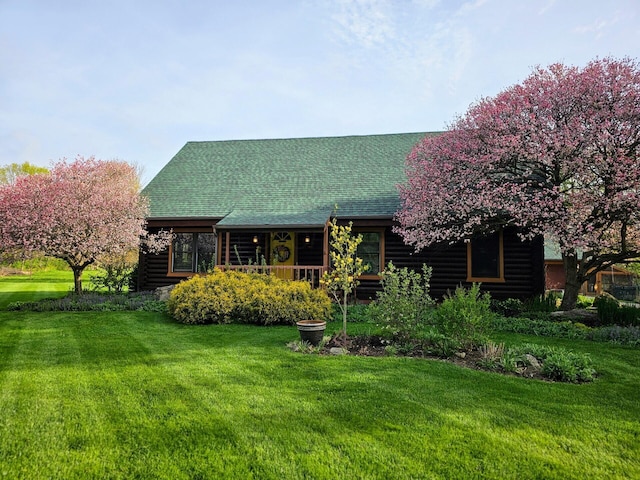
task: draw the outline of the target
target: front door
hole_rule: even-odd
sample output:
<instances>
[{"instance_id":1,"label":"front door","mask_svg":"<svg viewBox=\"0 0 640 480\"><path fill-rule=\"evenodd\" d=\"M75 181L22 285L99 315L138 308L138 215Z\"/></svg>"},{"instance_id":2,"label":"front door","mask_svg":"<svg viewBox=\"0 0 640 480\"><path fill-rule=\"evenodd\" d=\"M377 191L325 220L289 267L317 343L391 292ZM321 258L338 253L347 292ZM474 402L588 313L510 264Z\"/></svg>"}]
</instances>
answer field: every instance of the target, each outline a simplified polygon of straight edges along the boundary
<instances>
[{"instance_id":1,"label":"front door","mask_svg":"<svg viewBox=\"0 0 640 480\"><path fill-rule=\"evenodd\" d=\"M272 232L271 237L271 264L275 266L294 266L295 236L293 232ZM293 269L284 269L282 270L276 270L276 274L280 278L292 280L294 277Z\"/></svg>"}]
</instances>

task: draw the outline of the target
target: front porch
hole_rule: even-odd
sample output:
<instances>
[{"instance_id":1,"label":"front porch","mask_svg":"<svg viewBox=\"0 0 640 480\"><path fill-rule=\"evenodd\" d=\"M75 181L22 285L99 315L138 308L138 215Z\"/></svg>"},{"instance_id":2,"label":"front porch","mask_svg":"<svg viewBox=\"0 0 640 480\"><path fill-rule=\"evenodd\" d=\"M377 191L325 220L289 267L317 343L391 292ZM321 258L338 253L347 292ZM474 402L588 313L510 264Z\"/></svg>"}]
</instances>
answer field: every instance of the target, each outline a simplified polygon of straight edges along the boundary
<instances>
[{"instance_id":1,"label":"front porch","mask_svg":"<svg viewBox=\"0 0 640 480\"><path fill-rule=\"evenodd\" d=\"M301 265L287 266L265 265L220 265L216 267L222 271L229 270L233 270L245 273L256 273L274 275L278 278L282 279L297 280L301 280L309 282L313 288L318 288L322 277L327 268L323 266L307 266Z\"/></svg>"},{"instance_id":2,"label":"front porch","mask_svg":"<svg viewBox=\"0 0 640 480\"><path fill-rule=\"evenodd\" d=\"M329 258L327 228L317 229L298 230L229 230L217 232L217 255L216 264L218 269L271 274L283 279L309 281L313 287L317 287L324 272L328 270Z\"/></svg>"}]
</instances>

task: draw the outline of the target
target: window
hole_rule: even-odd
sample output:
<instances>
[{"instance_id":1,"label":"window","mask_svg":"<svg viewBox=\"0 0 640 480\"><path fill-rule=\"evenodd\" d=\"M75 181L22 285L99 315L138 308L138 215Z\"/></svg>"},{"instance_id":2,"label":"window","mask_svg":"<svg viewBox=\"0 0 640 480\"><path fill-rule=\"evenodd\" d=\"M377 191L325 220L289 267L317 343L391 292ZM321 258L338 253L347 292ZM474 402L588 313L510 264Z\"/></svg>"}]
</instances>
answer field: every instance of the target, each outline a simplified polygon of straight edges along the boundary
<instances>
[{"instance_id":1,"label":"window","mask_svg":"<svg viewBox=\"0 0 640 480\"><path fill-rule=\"evenodd\" d=\"M180 232L174 234L174 238L171 248L171 273L193 273L206 271L209 267L215 263L215 237L213 233Z\"/></svg>"},{"instance_id":2,"label":"window","mask_svg":"<svg viewBox=\"0 0 640 480\"><path fill-rule=\"evenodd\" d=\"M370 265L364 275L378 275L381 270L381 265L383 265L381 243L382 236L381 232L354 232L362 235L362 241L359 245L357 251L357 256L362 259L364 265Z\"/></svg>"},{"instance_id":3,"label":"window","mask_svg":"<svg viewBox=\"0 0 640 480\"><path fill-rule=\"evenodd\" d=\"M467 281L472 282L504 282L503 240L503 235L501 231L493 234L475 237L467 244Z\"/></svg>"}]
</instances>

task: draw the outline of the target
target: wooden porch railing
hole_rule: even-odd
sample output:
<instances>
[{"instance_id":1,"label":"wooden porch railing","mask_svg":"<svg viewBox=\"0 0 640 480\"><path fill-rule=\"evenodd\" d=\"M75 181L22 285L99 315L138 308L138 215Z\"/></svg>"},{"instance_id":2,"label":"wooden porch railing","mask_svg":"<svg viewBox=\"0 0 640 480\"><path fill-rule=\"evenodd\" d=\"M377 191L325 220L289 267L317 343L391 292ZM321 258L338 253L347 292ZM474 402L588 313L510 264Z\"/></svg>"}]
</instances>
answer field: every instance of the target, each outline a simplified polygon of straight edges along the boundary
<instances>
[{"instance_id":1,"label":"wooden porch railing","mask_svg":"<svg viewBox=\"0 0 640 480\"><path fill-rule=\"evenodd\" d=\"M257 273L270 275L274 275L279 278L283 279L300 280L308 281L313 288L318 288L320 284L320 280L326 268L322 266L299 266L301 265L289 266L259 265L218 265L217 268L223 271L228 270L234 270L246 273Z\"/></svg>"}]
</instances>

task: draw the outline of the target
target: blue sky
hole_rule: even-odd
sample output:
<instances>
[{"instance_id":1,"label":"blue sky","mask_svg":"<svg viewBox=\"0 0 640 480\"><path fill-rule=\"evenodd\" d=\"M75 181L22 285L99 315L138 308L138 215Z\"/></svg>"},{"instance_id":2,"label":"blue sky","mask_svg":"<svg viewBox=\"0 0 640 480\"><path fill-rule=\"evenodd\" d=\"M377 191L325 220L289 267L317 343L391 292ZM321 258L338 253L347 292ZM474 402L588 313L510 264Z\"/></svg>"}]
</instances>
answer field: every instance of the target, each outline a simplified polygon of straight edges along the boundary
<instances>
[{"instance_id":1,"label":"blue sky","mask_svg":"<svg viewBox=\"0 0 640 480\"><path fill-rule=\"evenodd\" d=\"M442 130L479 98L493 95L528 76L535 66L559 62L579 66L598 56L640 58L640 3L636 0L350 0L249 1L129 0L0 0L0 165L25 161L46 167L63 157L71 159L78 155L124 160L141 166L146 184L187 141L358 135Z\"/></svg>"}]
</instances>

